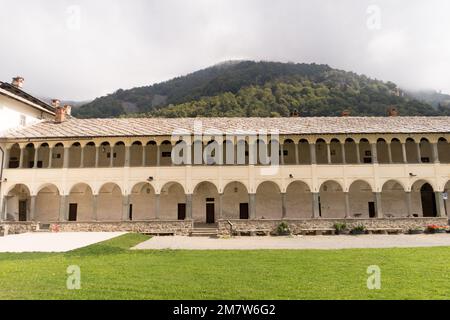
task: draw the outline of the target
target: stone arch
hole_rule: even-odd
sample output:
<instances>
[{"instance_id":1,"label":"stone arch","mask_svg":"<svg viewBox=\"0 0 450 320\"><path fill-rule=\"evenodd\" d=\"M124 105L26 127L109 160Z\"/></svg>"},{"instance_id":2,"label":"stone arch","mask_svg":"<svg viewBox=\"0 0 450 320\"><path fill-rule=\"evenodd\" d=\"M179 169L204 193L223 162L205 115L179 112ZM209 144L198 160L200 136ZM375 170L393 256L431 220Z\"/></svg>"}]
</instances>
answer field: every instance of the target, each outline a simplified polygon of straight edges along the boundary
<instances>
[{"instance_id":1,"label":"stone arch","mask_svg":"<svg viewBox=\"0 0 450 320\"><path fill-rule=\"evenodd\" d=\"M102 185L99 189L98 193L97 214L97 219L100 221L121 221L123 217L122 218L123 199L122 192L120 186L115 183L110 182Z\"/></svg>"},{"instance_id":2,"label":"stone arch","mask_svg":"<svg viewBox=\"0 0 450 320\"><path fill-rule=\"evenodd\" d=\"M47 184L40 186L37 190L35 209L35 215L34 220L41 222L54 222L59 220L60 216L60 202L61 198L60 195L60 191L56 185L52 184Z\"/></svg>"},{"instance_id":3,"label":"stone arch","mask_svg":"<svg viewBox=\"0 0 450 320\"><path fill-rule=\"evenodd\" d=\"M297 180L291 182L286 189L286 217L291 219L306 218L311 218L313 215L313 202L311 190L307 183L303 181Z\"/></svg>"},{"instance_id":4,"label":"stone arch","mask_svg":"<svg viewBox=\"0 0 450 320\"><path fill-rule=\"evenodd\" d=\"M320 216L324 218L344 218L346 215L345 197L344 190L341 184L334 180L327 180L321 184L320 189L320 206Z\"/></svg>"},{"instance_id":5,"label":"stone arch","mask_svg":"<svg viewBox=\"0 0 450 320\"><path fill-rule=\"evenodd\" d=\"M437 146L438 150L439 160L441 163L450 163L450 144L447 139L446 139L442 137L440 138L439 138Z\"/></svg>"},{"instance_id":6,"label":"stone arch","mask_svg":"<svg viewBox=\"0 0 450 320\"><path fill-rule=\"evenodd\" d=\"M76 206L76 221L90 221L98 219L94 215L94 201L93 190L89 184L85 183L78 183L73 185L70 189L68 197L68 210L70 210L70 205Z\"/></svg>"},{"instance_id":7,"label":"stone arch","mask_svg":"<svg viewBox=\"0 0 450 320\"><path fill-rule=\"evenodd\" d=\"M6 220L11 221L26 221L30 220L31 193L29 186L25 184L15 184L9 188L6 194L6 202L5 206L6 216Z\"/></svg>"},{"instance_id":8,"label":"stone arch","mask_svg":"<svg viewBox=\"0 0 450 320\"><path fill-rule=\"evenodd\" d=\"M414 182L411 187L411 212L414 216L433 217L437 217L437 211L436 200L435 189L432 183L424 179L419 179Z\"/></svg>"},{"instance_id":9,"label":"stone arch","mask_svg":"<svg viewBox=\"0 0 450 320\"><path fill-rule=\"evenodd\" d=\"M356 180L351 183L348 193L349 199L349 213L350 217L361 218L375 218L376 216L375 198L371 184L364 180Z\"/></svg>"},{"instance_id":10,"label":"stone arch","mask_svg":"<svg viewBox=\"0 0 450 320\"><path fill-rule=\"evenodd\" d=\"M407 217L408 213L406 194L404 185L398 180L389 180L384 182L381 193L382 212L385 217Z\"/></svg>"},{"instance_id":11,"label":"stone arch","mask_svg":"<svg viewBox=\"0 0 450 320\"><path fill-rule=\"evenodd\" d=\"M298 147L299 157L299 164L311 164L311 153L309 141L306 139L302 139L300 140L299 141Z\"/></svg>"},{"instance_id":12,"label":"stone arch","mask_svg":"<svg viewBox=\"0 0 450 320\"><path fill-rule=\"evenodd\" d=\"M204 181L197 184L194 189L193 194L192 204L193 216L194 221L199 222L207 222L211 223L215 222L218 218L219 214L219 195L217 186L213 183L208 181ZM212 206L211 212L211 216L207 219L208 210L208 206Z\"/></svg>"},{"instance_id":13,"label":"stone arch","mask_svg":"<svg viewBox=\"0 0 450 320\"><path fill-rule=\"evenodd\" d=\"M124 167L125 165L126 151L127 147L123 141L119 141L114 144L112 156L113 156L113 167Z\"/></svg>"},{"instance_id":14,"label":"stone arch","mask_svg":"<svg viewBox=\"0 0 450 320\"><path fill-rule=\"evenodd\" d=\"M357 149L355 140L351 138L347 138L344 143L345 155L346 163L349 164L354 164L358 163Z\"/></svg>"},{"instance_id":15,"label":"stone arch","mask_svg":"<svg viewBox=\"0 0 450 320\"><path fill-rule=\"evenodd\" d=\"M241 182L237 181L233 181L228 183L223 190L222 203L222 219L248 219L250 214L249 209L249 195L247 187Z\"/></svg>"},{"instance_id":16,"label":"stone arch","mask_svg":"<svg viewBox=\"0 0 450 320\"><path fill-rule=\"evenodd\" d=\"M161 188L160 197L160 213L159 215L160 219L169 220L174 220L182 218L178 215L182 213L183 209L186 214L186 205L187 207L185 190L182 184L175 182L168 182ZM183 218L188 218L186 216Z\"/></svg>"},{"instance_id":17,"label":"stone arch","mask_svg":"<svg viewBox=\"0 0 450 320\"><path fill-rule=\"evenodd\" d=\"M135 141L131 144L130 149L130 167L139 167L143 165L143 159L144 147L141 141Z\"/></svg>"},{"instance_id":18,"label":"stone arch","mask_svg":"<svg viewBox=\"0 0 450 320\"><path fill-rule=\"evenodd\" d=\"M154 219L157 217L156 212L155 191L152 185L148 182L139 182L134 185L131 190L130 197L130 207L128 211L130 220L144 221Z\"/></svg>"},{"instance_id":19,"label":"stone arch","mask_svg":"<svg viewBox=\"0 0 450 320\"><path fill-rule=\"evenodd\" d=\"M17 142L10 147L9 152L8 166L7 167L11 169L18 168L20 164L21 150L20 146Z\"/></svg>"},{"instance_id":20,"label":"stone arch","mask_svg":"<svg viewBox=\"0 0 450 320\"><path fill-rule=\"evenodd\" d=\"M282 206L281 191L280 186L276 183L272 181L263 181L258 184L256 191L256 218L269 219L280 219L282 216Z\"/></svg>"}]
</instances>

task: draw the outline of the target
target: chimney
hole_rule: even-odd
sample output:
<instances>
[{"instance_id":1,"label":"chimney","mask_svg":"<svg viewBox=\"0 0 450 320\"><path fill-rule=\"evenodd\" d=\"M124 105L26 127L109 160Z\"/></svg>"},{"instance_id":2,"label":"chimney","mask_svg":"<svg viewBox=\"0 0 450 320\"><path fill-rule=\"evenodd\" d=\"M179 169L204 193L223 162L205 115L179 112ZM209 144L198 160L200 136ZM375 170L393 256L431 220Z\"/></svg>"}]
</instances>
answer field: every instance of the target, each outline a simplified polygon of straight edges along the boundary
<instances>
[{"instance_id":1,"label":"chimney","mask_svg":"<svg viewBox=\"0 0 450 320\"><path fill-rule=\"evenodd\" d=\"M52 99L51 102L51 106L56 109L57 108L60 106L60 100L58 99Z\"/></svg>"},{"instance_id":2,"label":"chimney","mask_svg":"<svg viewBox=\"0 0 450 320\"><path fill-rule=\"evenodd\" d=\"M349 117L351 115L351 111L349 110L343 110L341 113L341 117Z\"/></svg>"},{"instance_id":3,"label":"chimney","mask_svg":"<svg viewBox=\"0 0 450 320\"><path fill-rule=\"evenodd\" d=\"M61 123L65 121L66 120L66 116L65 109L62 107L58 106L55 111L55 122L57 123Z\"/></svg>"},{"instance_id":4,"label":"chimney","mask_svg":"<svg viewBox=\"0 0 450 320\"><path fill-rule=\"evenodd\" d=\"M69 105L64 105L64 109L63 107L66 116L71 116L71 111L72 107Z\"/></svg>"},{"instance_id":5,"label":"chimney","mask_svg":"<svg viewBox=\"0 0 450 320\"><path fill-rule=\"evenodd\" d=\"M391 117L395 117L399 115L398 109L395 107L392 107L388 108L388 116Z\"/></svg>"},{"instance_id":6,"label":"chimney","mask_svg":"<svg viewBox=\"0 0 450 320\"><path fill-rule=\"evenodd\" d=\"M23 86L24 82L24 78L19 76L18 76L12 79L12 85L17 88L21 89Z\"/></svg>"}]
</instances>

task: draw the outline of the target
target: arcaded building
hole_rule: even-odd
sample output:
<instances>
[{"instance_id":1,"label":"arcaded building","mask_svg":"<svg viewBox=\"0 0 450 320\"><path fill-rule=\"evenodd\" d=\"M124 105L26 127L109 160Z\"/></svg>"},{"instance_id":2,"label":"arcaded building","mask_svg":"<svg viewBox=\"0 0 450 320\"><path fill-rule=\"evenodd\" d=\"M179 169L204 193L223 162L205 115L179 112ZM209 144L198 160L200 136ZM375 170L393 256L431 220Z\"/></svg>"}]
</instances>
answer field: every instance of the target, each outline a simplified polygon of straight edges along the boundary
<instances>
[{"instance_id":1,"label":"arcaded building","mask_svg":"<svg viewBox=\"0 0 450 320\"><path fill-rule=\"evenodd\" d=\"M146 232L168 231L177 234L187 234L198 224L209 224L223 231L231 225L248 229L273 228L282 221L288 222L292 229L319 226L330 226L336 221L379 226L421 226L431 223L446 223L450 203L446 194L450 188L450 117L386 117L260 118L193 118L171 119L149 118L127 119L76 119L65 116L63 108L57 108L56 118L6 132L0 136L0 146L5 150L1 194L1 221L13 225L56 225L63 230L132 230Z\"/></svg>"}]
</instances>

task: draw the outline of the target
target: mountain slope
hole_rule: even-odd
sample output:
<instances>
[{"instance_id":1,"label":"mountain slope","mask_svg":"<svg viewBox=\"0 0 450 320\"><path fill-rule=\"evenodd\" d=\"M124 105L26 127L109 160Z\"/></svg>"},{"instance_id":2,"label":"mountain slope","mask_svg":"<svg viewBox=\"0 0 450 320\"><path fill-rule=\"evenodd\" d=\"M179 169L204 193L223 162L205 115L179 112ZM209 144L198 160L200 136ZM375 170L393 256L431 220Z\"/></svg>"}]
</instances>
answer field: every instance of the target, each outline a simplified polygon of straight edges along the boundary
<instances>
[{"instance_id":1,"label":"mountain slope","mask_svg":"<svg viewBox=\"0 0 450 320\"><path fill-rule=\"evenodd\" d=\"M97 99L75 110L75 116L82 118L97 117L138 116L162 116L166 117L197 116L287 116L295 110L306 116L324 116L339 115L344 109L351 111L351 115L384 115L387 108L394 105L398 107L402 115L435 115L442 114L443 110L436 110L426 103L420 102L400 92L396 85L390 82L386 83L353 73L334 69L326 65L242 61L221 64L161 83L149 86L125 90L121 89L112 94Z\"/></svg>"}]
</instances>

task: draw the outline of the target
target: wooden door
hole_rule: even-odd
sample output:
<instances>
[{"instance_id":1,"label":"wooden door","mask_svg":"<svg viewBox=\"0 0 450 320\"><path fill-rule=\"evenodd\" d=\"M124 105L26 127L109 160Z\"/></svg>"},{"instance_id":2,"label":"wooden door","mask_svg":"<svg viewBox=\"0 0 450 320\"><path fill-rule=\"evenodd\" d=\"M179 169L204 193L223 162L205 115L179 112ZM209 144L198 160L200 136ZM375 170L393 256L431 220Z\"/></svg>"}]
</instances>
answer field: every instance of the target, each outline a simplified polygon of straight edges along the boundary
<instances>
[{"instance_id":1,"label":"wooden door","mask_svg":"<svg viewBox=\"0 0 450 320\"><path fill-rule=\"evenodd\" d=\"M215 207L214 203L206 203L206 223L211 224L215 223Z\"/></svg>"},{"instance_id":2,"label":"wooden door","mask_svg":"<svg viewBox=\"0 0 450 320\"><path fill-rule=\"evenodd\" d=\"M186 204L184 203L179 203L178 206L178 220L185 220L186 218Z\"/></svg>"},{"instance_id":3,"label":"wooden door","mask_svg":"<svg viewBox=\"0 0 450 320\"><path fill-rule=\"evenodd\" d=\"M77 221L77 204L75 203L70 203L69 206L69 221Z\"/></svg>"},{"instance_id":4,"label":"wooden door","mask_svg":"<svg viewBox=\"0 0 450 320\"><path fill-rule=\"evenodd\" d=\"M248 203L240 203L239 212L240 210L240 219L249 219L249 207Z\"/></svg>"},{"instance_id":5,"label":"wooden door","mask_svg":"<svg viewBox=\"0 0 450 320\"><path fill-rule=\"evenodd\" d=\"M19 221L27 221L27 202L26 200L23 200L19 201Z\"/></svg>"}]
</instances>

